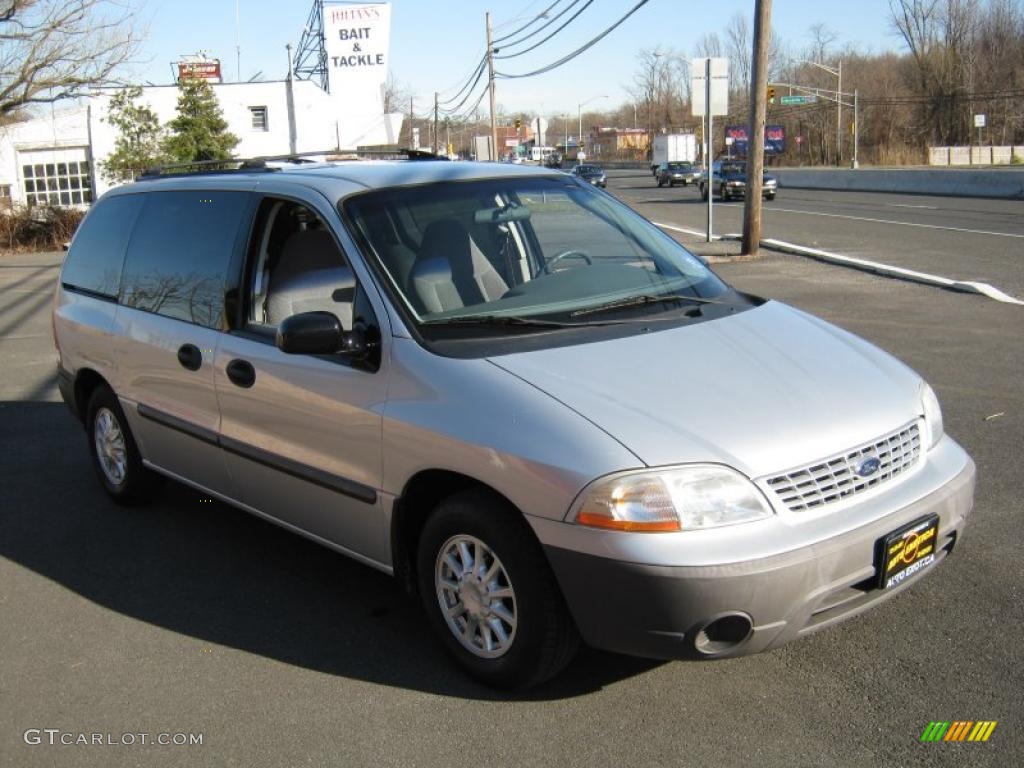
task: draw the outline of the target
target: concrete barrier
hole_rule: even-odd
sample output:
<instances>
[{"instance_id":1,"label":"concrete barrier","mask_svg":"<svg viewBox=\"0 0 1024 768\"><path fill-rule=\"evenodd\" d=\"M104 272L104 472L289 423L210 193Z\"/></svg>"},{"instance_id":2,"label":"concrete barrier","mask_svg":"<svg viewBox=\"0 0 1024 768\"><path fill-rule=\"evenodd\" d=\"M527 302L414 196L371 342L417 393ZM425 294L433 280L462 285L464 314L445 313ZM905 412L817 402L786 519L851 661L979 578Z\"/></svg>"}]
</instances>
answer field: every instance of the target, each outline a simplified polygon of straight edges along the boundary
<instances>
[{"instance_id":1,"label":"concrete barrier","mask_svg":"<svg viewBox=\"0 0 1024 768\"><path fill-rule=\"evenodd\" d=\"M921 168L891 169L860 169L856 170L812 168L801 169L787 168L772 168L768 171L777 177L781 189L820 189L948 196L1024 199L1024 168L985 169Z\"/></svg>"}]
</instances>

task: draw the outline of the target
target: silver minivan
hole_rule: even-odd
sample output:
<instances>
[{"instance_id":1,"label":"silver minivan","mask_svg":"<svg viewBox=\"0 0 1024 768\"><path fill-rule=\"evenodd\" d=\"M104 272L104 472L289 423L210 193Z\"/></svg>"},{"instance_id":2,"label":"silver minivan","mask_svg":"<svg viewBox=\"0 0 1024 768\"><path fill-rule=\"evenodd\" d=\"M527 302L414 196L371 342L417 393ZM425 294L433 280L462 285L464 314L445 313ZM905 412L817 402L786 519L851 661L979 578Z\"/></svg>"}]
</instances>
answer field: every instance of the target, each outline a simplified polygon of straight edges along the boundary
<instances>
[{"instance_id":1,"label":"silver minivan","mask_svg":"<svg viewBox=\"0 0 1024 768\"><path fill-rule=\"evenodd\" d=\"M945 431L933 389L908 367L865 341L792 307L735 290L671 238L611 196L570 175L525 166L413 161L246 165L235 171L156 175L109 192L93 207L70 246L55 299L54 324L62 397L84 424L99 483L120 504L144 502L170 477L393 575L419 599L442 644L469 673L493 686L524 687L552 677L569 662L580 643L653 658L721 658L763 651L842 620L902 592L952 552L973 506L975 464Z\"/></svg>"}]
</instances>

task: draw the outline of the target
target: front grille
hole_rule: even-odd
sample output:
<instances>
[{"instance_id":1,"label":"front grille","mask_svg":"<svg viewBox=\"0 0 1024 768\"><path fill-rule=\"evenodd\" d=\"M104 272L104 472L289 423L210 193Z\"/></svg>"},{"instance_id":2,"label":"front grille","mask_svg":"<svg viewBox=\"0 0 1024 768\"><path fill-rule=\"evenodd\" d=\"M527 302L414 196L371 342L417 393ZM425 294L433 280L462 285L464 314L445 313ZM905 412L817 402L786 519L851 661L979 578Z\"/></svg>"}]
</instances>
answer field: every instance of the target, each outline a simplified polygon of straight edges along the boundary
<instances>
[{"instance_id":1,"label":"front grille","mask_svg":"<svg viewBox=\"0 0 1024 768\"><path fill-rule=\"evenodd\" d=\"M791 512L799 512L821 508L886 482L914 466L921 456L921 441L918 423L914 422L889 435L801 469L767 479L767 486ZM873 457L879 461L878 470L863 478L858 472L863 463Z\"/></svg>"}]
</instances>

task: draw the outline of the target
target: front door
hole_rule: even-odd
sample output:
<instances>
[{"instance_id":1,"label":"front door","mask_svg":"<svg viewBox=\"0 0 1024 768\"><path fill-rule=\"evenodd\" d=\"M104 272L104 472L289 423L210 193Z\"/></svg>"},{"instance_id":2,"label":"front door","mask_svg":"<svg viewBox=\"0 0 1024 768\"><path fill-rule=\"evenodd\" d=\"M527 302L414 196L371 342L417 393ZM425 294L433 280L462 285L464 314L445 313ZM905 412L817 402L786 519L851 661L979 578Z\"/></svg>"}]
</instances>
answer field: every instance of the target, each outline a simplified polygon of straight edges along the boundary
<instances>
[{"instance_id":1,"label":"front door","mask_svg":"<svg viewBox=\"0 0 1024 768\"><path fill-rule=\"evenodd\" d=\"M359 322L378 335L375 314L327 222L327 213L293 200L265 196L257 211L241 292L240 327L220 339L214 372L221 414L221 445L241 501L255 510L375 564L390 565L388 516L378 492L382 482L381 413L386 391L384 370L373 364L361 364L341 356L286 355L274 345L275 332L282 319L301 312L326 310L337 315L346 331Z\"/></svg>"}]
</instances>

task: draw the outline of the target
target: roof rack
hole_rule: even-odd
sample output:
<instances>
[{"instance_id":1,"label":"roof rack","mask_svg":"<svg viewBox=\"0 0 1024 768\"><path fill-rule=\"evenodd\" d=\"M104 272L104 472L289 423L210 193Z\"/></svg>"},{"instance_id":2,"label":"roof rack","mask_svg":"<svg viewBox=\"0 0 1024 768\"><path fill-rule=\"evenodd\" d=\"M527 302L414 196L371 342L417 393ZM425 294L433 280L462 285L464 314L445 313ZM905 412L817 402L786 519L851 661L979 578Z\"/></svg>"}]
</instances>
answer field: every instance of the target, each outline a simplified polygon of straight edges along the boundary
<instances>
[{"instance_id":1,"label":"roof rack","mask_svg":"<svg viewBox=\"0 0 1024 768\"><path fill-rule=\"evenodd\" d=\"M278 166L267 163L291 163L295 164L337 161L366 158L389 159L404 159L417 161L434 160L448 161L447 157L424 150L407 148L387 149L370 149L366 148L346 149L333 148L328 150L246 158L234 158L166 164L147 169L139 176L139 180L173 176L236 173L273 172L283 170Z\"/></svg>"}]
</instances>

